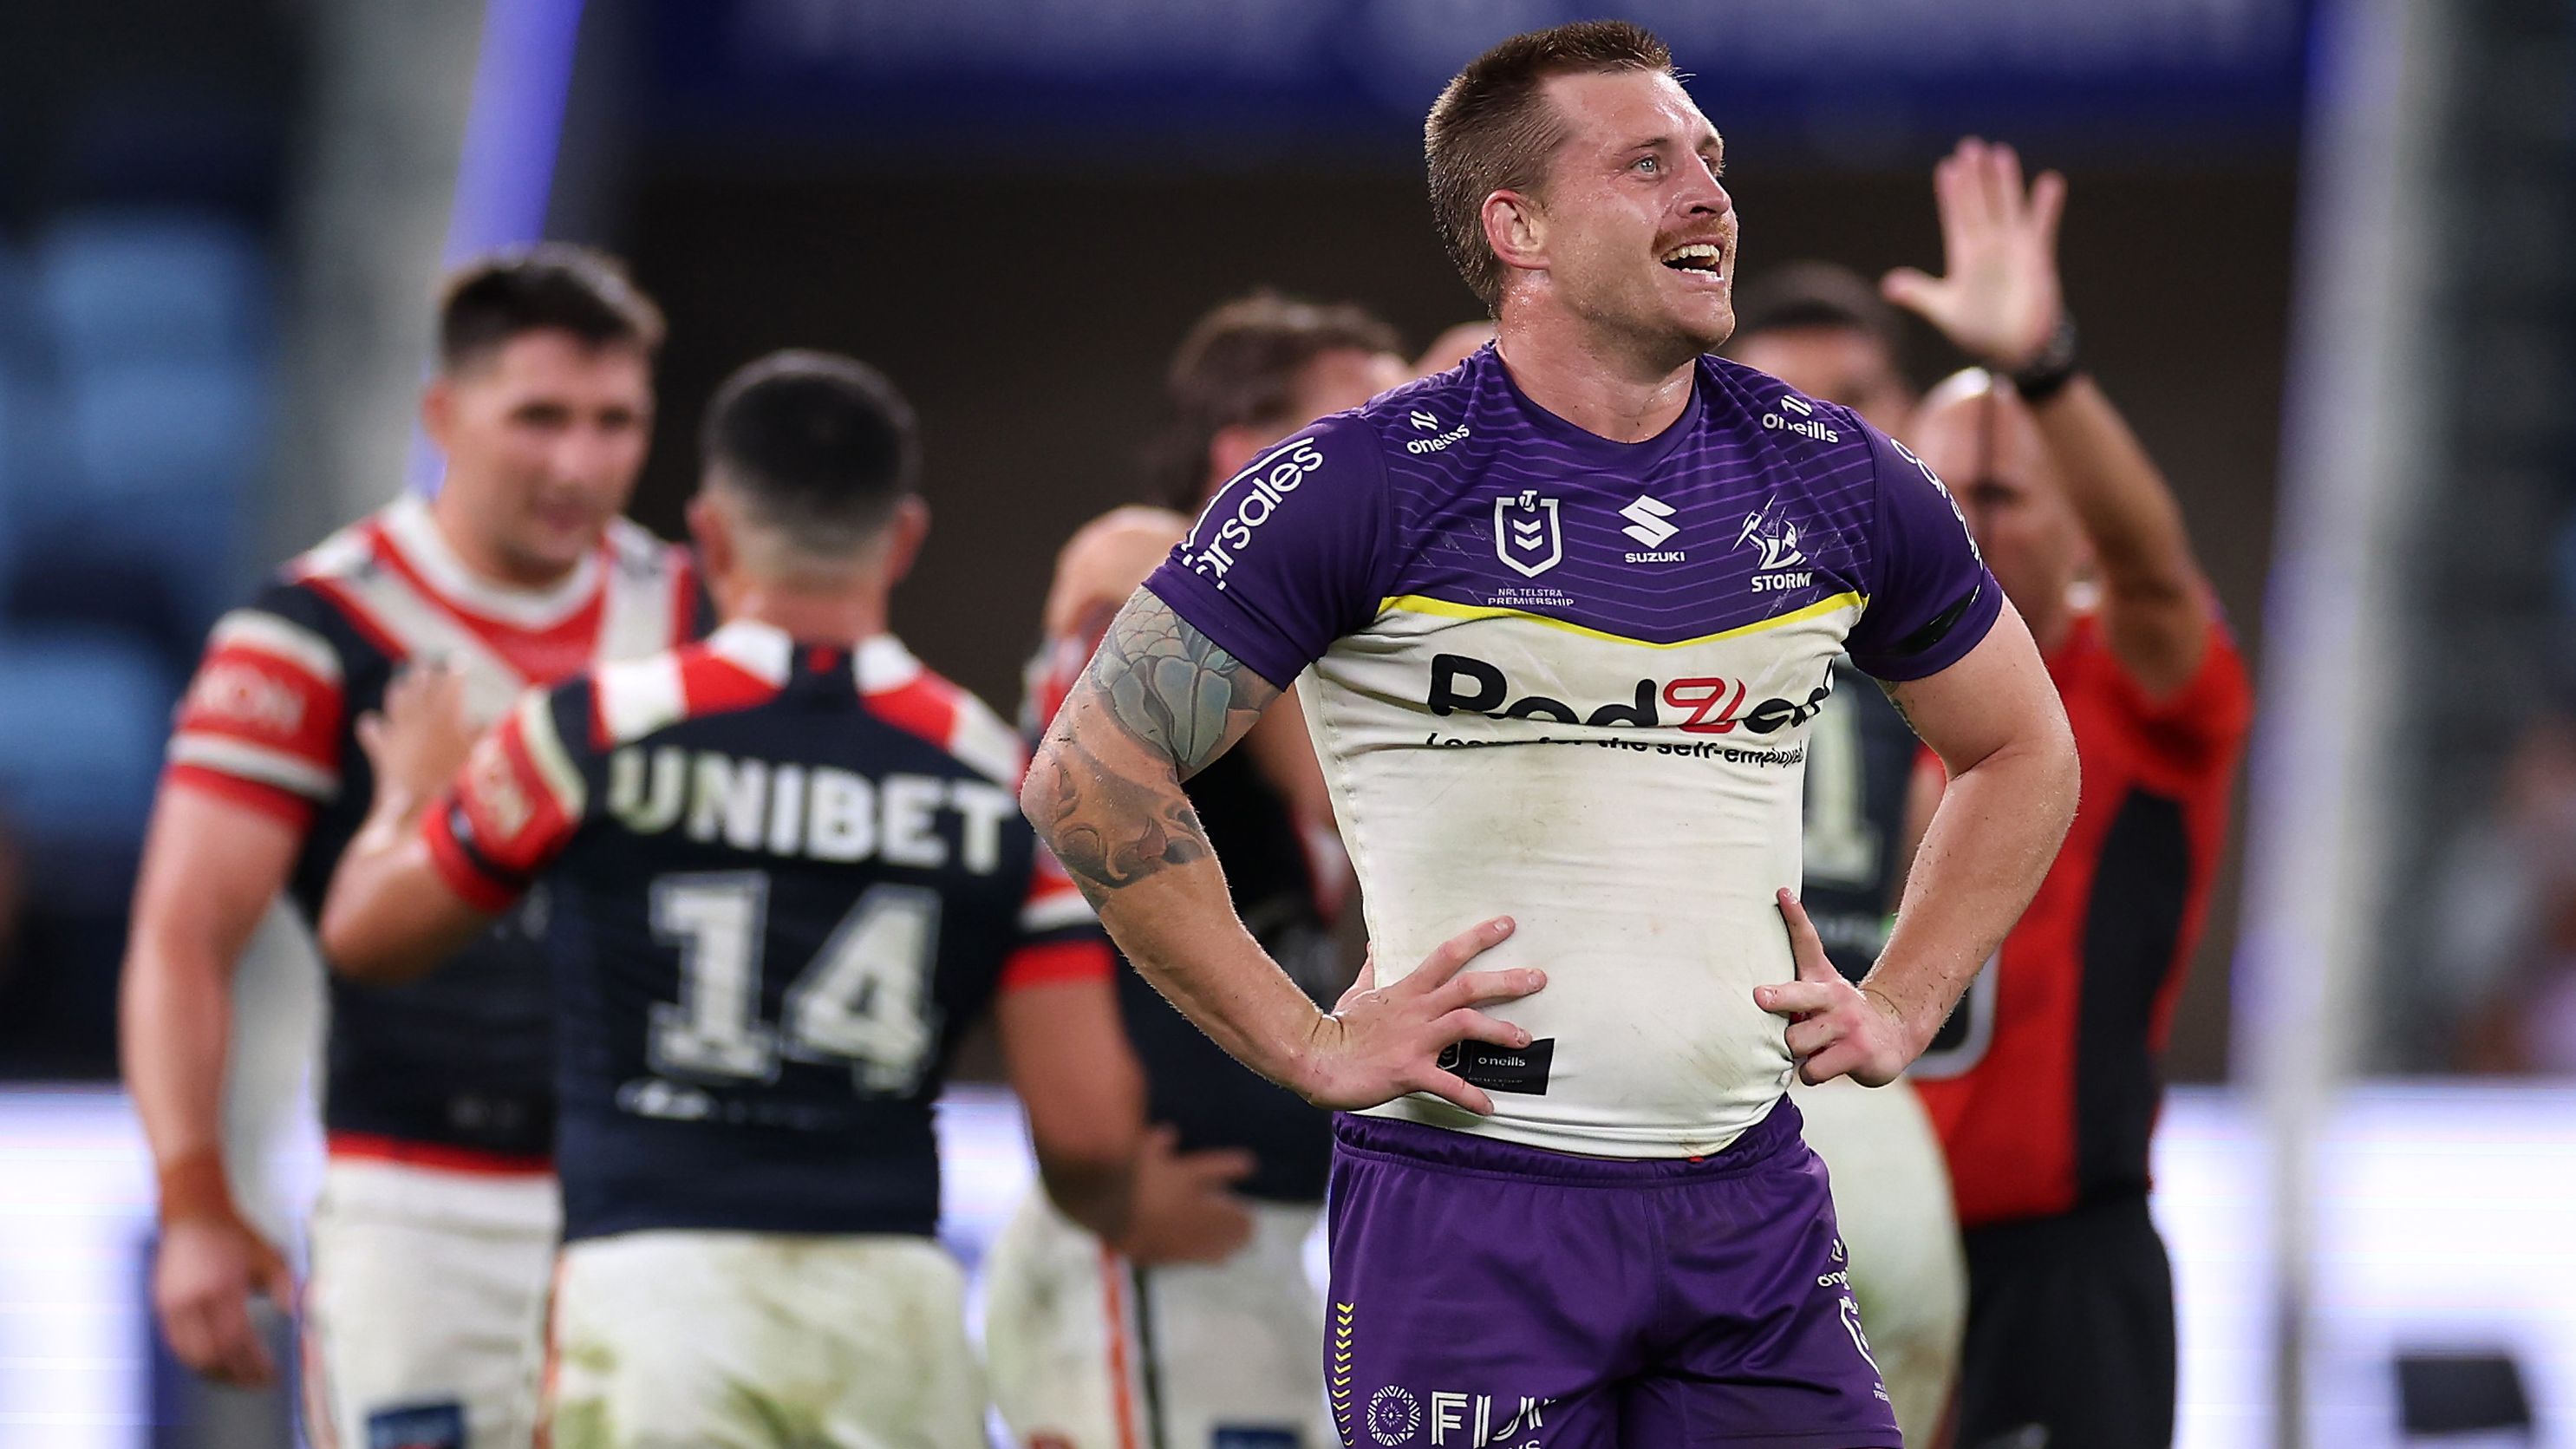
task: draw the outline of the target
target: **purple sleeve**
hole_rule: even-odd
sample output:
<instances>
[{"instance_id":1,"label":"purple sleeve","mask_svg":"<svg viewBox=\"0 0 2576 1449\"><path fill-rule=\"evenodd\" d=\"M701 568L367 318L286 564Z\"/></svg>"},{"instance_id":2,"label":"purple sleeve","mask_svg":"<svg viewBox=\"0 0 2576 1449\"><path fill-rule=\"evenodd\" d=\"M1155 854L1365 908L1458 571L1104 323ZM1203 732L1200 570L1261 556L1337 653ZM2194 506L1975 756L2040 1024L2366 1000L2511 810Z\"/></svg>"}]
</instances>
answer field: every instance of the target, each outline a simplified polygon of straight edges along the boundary
<instances>
[{"instance_id":1,"label":"purple sleeve","mask_svg":"<svg viewBox=\"0 0 2576 1449\"><path fill-rule=\"evenodd\" d=\"M1322 420L1272 447L1215 494L1189 533L1145 583L1174 613L1282 690L1337 638L1362 628L1376 615L1384 590L1387 479L1374 427L1354 413Z\"/></svg>"},{"instance_id":2,"label":"purple sleeve","mask_svg":"<svg viewBox=\"0 0 2576 1449\"><path fill-rule=\"evenodd\" d=\"M1902 445L1864 424L1863 430L1872 452L1877 506L1868 564L1869 596L1862 615L1847 637L1846 647L1856 665L1874 677L1894 683L1922 678L1945 670L1981 642L2001 614L2002 591L1984 564L1950 493L1931 469Z\"/></svg>"}]
</instances>

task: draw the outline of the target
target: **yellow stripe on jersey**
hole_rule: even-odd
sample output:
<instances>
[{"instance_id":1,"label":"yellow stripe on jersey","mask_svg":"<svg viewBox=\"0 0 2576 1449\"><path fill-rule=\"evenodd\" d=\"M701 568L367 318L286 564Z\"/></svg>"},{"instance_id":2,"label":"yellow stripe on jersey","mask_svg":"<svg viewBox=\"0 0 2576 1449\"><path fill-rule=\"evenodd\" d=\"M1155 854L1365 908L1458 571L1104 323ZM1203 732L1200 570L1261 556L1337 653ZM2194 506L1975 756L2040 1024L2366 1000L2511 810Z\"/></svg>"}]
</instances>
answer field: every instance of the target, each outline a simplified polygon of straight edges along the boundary
<instances>
[{"instance_id":1,"label":"yellow stripe on jersey","mask_svg":"<svg viewBox=\"0 0 2576 1449\"><path fill-rule=\"evenodd\" d=\"M1418 595L1392 596L1382 600L1381 611L1423 614L1463 620L1500 618L1520 619L1583 636L1645 648L1666 649L1690 647L1749 635L1817 618L1848 607L1866 607L1867 597L1856 591L1847 591L1790 612L1712 634L1665 642L1638 639L1523 610L1500 607L1467 605Z\"/></svg>"}]
</instances>

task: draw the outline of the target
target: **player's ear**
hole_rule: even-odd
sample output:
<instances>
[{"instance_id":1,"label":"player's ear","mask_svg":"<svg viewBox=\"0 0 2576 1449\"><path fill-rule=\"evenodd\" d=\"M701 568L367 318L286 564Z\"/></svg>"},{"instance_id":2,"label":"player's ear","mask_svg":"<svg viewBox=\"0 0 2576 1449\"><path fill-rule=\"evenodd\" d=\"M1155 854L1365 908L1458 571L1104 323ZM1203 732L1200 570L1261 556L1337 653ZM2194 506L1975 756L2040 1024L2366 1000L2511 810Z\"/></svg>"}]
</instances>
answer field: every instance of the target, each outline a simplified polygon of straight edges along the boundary
<instances>
[{"instance_id":1,"label":"player's ear","mask_svg":"<svg viewBox=\"0 0 2576 1449\"><path fill-rule=\"evenodd\" d=\"M916 495L899 500L886 527L886 577L889 586L899 582L906 576L916 559L929 531L931 516L927 502Z\"/></svg>"},{"instance_id":2,"label":"player's ear","mask_svg":"<svg viewBox=\"0 0 2576 1449\"><path fill-rule=\"evenodd\" d=\"M421 423L426 436L443 453L448 452L458 403L454 382L442 373L433 377L423 389L420 402Z\"/></svg>"},{"instance_id":3,"label":"player's ear","mask_svg":"<svg viewBox=\"0 0 2576 1449\"><path fill-rule=\"evenodd\" d=\"M1517 270L1537 270L1545 265L1545 214L1533 196L1506 188L1487 195L1479 214L1488 246L1505 267Z\"/></svg>"},{"instance_id":4,"label":"player's ear","mask_svg":"<svg viewBox=\"0 0 2576 1449\"><path fill-rule=\"evenodd\" d=\"M735 569L737 554L722 509L708 493L702 491L689 500L685 509L686 526L696 545L700 566L712 590L716 580L730 576Z\"/></svg>"}]
</instances>

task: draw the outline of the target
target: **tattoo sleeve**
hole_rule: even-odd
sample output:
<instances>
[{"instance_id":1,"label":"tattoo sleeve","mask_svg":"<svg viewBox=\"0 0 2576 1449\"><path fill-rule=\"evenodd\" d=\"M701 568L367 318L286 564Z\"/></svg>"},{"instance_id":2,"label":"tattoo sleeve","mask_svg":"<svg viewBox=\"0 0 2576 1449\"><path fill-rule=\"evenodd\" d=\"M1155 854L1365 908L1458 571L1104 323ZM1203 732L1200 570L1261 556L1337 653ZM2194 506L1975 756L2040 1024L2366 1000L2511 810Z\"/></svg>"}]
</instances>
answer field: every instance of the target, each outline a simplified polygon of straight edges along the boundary
<instances>
[{"instance_id":1,"label":"tattoo sleeve","mask_svg":"<svg viewBox=\"0 0 2576 1449\"><path fill-rule=\"evenodd\" d=\"M1241 738L1280 691L1178 616L1149 591L1140 589L1118 614L1034 760L1022 800L1041 836L1093 901L1161 871L1213 858L1203 830L1180 784Z\"/></svg>"},{"instance_id":2,"label":"tattoo sleeve","mask_svg":"<svg viewBox=\"0 0 2576 1449\"><path fill-rule=\"evenodd\" d=\"M1148 592L1141 589L1115 619L1086 671L1086 682L1101 689L1116 720L1139 740L1169 756L1182 780L1200 771L1252 723L1279 692Z\"/></svg>"}]
</instances>

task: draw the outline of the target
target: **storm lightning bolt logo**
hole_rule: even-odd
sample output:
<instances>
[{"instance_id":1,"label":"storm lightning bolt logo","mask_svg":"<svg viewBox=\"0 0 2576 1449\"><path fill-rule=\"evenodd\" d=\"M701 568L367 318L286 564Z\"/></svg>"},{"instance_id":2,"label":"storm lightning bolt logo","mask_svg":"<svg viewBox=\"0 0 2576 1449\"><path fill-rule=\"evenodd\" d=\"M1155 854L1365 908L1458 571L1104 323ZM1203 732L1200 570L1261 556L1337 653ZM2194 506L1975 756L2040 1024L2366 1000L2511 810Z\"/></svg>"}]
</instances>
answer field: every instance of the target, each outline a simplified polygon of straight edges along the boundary
<instances>
[{"instance_id":1,"label":"storm lightning bolt logo","mask_svg":"<svg viewBox=\"0 0 2576 1449\"><path fill-rule=\"evenodd\" d=\"M1756 571L1769 571L1787 568L1806 561L1799 547L1799 531L1796 525L1776 512L1778 500L1776 496L1766 502L1762 509L1747 516L1736 544L1754 543L1762 553Z\"/></svg>"}]
</instances>

